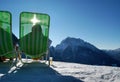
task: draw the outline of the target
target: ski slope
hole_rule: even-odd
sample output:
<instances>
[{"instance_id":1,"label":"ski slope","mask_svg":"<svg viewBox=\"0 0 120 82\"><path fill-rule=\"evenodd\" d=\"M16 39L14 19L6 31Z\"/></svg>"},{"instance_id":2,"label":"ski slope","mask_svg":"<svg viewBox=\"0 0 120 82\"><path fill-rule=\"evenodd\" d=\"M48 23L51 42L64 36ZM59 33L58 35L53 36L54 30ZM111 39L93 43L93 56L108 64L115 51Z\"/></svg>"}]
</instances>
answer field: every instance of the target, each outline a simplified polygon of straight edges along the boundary
<instances>
[{"instance_id":1,"label":"ski slope","mask_svg":"<svg viewBox=\"0 0 120 82\"><path fill-rule=\"evenodd\" d=\"M20 62L17 63L17 66L11 65L12 64L8 62L0 63L0 82L120 82L120 68L118 67L99 66L86 65L73 63L59 62L53 61L53 65L49 67L49 66L41 61L36 61L30 60L32 59L26 60L24 58L23 62L27 62L23 64Z\"/></svg>"}]
</instances>

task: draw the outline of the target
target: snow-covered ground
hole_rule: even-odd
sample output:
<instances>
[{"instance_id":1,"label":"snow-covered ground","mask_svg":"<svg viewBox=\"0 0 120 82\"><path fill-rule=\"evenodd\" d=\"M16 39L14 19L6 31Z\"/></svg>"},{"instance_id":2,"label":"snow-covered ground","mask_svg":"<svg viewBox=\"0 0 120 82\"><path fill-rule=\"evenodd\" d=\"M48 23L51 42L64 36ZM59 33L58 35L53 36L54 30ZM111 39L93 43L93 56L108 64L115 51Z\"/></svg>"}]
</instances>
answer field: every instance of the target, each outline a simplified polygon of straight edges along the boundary
<instances>
[{"instance_id":1,"label":"snow-covered ground","mask_svg":"<svg viewBox=\"0 0 120 82\"><path fill-rule=\"evenodd\" d=\"M28 62L23 64L20 62L18 62L17 66L12 65L10 62L8 62L0 63L0 82L85 82L83 81L88 82L120 82L120 67L114 67L102 66L98 66L86 65L73 63L59 62L53 61L53 65L49 67L48 65L40 61L24 60L22 61L26 62Z\"/></svg>"},{"instance_id":2,"label":"snow-covered ground","mask_svg":"<svg viewBox=\"0 0 120 82\"><path fill-rule=\"evenodd\" d=\"M53 62L53 66L52 68L59 72L61 74L65 76L72 76L82 81L87 82L120 82L120 67L116 67L104 66L98 66L86 65L73 63L57 62Z\"/></svg>"}]
</instances>

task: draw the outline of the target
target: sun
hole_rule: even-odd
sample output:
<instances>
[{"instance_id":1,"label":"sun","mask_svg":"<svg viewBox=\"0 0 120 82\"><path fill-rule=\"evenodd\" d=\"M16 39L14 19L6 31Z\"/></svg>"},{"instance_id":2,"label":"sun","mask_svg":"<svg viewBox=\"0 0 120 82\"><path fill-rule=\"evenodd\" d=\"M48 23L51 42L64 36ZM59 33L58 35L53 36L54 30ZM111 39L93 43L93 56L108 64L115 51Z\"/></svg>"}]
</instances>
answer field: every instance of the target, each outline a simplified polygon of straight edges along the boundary
<instances>
[{"instance_id":1,"label":"sun","mask_svg":"<svg viewBox=\"0 0 120 82\"><path fill-rule=\"evenodd\" d=\"M40 20L37 19L36 14L34 14L34 17L30 20L33 24L34 26L36 23L40 23Z\"/></svg>"}]
</instances>

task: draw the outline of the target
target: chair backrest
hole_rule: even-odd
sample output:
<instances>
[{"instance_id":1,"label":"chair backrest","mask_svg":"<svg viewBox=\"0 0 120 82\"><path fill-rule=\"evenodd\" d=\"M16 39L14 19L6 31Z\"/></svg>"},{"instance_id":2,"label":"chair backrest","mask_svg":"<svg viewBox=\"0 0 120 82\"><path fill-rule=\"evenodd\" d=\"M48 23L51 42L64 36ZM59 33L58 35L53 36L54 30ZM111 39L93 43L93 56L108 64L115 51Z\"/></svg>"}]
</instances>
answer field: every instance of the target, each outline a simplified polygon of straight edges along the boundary
<instances>
[{"instance_id":1,"label":"chair backrest","mask_svg":"<svg viewBox=\"0 0 120 82\"><path fill-rule=\"evenodd\" d=\"M11 19L11 14L9 12L5 11L0 11L0 56L5 56L3 57L9 58L13 56L12 51L13 53L14 48L13 47L12 35L11 22L12 22Z\"/></svg>"},{"instance_id":2,"label":"chair backrest","mask_svg":"<svg viewBox=\"0 0 120 82\"><path fill-rule=\"evenodd\" d=\"M48 43L49 29L50 18L49 15L45 14L38 13L22 12L20 16L20 49L27 55L33 58L39 58L47 52L48 47Z\"/></svg>"}]
</instances>

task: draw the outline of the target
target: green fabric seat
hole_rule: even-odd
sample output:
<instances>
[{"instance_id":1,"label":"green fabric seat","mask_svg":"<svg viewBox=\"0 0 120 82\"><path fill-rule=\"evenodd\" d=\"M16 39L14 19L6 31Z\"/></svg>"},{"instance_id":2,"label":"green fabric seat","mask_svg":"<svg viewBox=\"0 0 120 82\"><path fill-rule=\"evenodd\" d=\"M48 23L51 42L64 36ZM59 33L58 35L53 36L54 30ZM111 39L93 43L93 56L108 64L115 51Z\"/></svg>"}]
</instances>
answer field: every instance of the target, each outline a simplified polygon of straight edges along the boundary
<instances>
[{"instance_id":1,"label":"green fabric seat","mask_svg":"<svg viewBox=\"0 0 120 82\"><path fill-rule=\"evenodd\" d=\"M22 12L20 16L20 50L24 52L24 53L32 58L39 58L44 55L45 55L48 49L48 43L49 29L49 25L50 17L46 14L32 13L26 12Z\"/></svg>"},{"instance_id":2,"label":"green fabric seat","mask_svg":"<svg viewBox=\"0 0 120 82\"><path fill-rule=\"evenodd\" d=\"M11 24L11 14L8 12L0 11L0 57L3 56L7 58L10 58L14 56L13 51L14 51L12 37Z\"/></svg>"}]
</instances>

